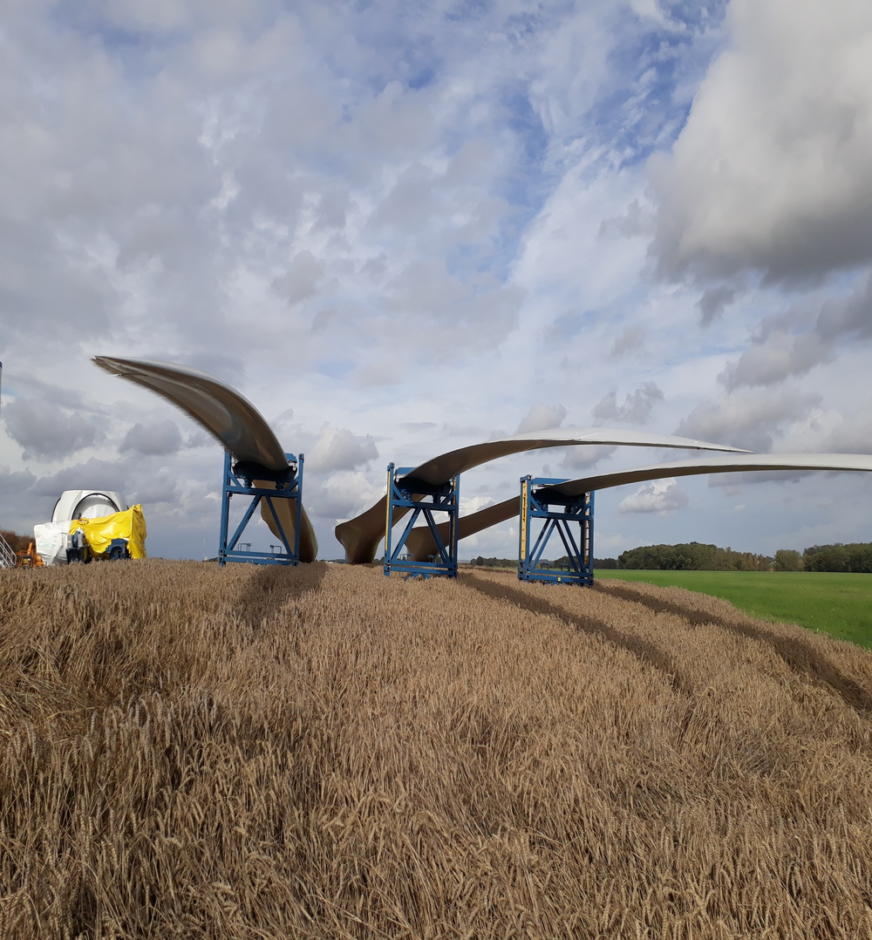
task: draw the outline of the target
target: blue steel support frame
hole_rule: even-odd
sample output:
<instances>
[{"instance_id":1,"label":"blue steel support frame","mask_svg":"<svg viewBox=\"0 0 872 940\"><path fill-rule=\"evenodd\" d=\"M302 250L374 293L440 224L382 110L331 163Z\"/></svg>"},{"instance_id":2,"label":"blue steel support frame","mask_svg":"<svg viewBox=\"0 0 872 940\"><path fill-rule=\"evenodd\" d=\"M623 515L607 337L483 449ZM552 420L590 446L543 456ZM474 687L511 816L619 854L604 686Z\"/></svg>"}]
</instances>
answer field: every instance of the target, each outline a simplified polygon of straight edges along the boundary
<instances>
[{"instance_id":1,"label":"blue steel support frame","mask_svg":"<svg viewBox=\"0 0 872 940\"><path fill-rule=\"evenodd\" d=\"M286 454L288 469L286 474L276 474L265 470L262 477L257 467L234 465L230 452L226 450L222 481L222 499L218 554L218 564L223 566L228 562L245 562L257 564L297 565L299 560L302 513L303 455ZM240 550L236 546L262 499L266 501L277 529L283 552ZM285 532L274 506L275 499L293 500L294 533L292 538ZM234 532L228 536L231 497L235 495L248 496L251 500ZM254 487L253 479L274 478L274 488Z\"/></svg>"},{"instance_id":2,"label":"blue steel support frame","mask_svg":"<svg viewBox=\"0 0 872 940\"><path fill-rule=\"evenodd\" d=\"M459 502L459 474L453 477L443 486L433 486L408 476L414 468L397 467L392 463L387 466L387 483L384 574L388 576L394 571L406 573L407 577L416 576L427 577L438 576L456 578L458 566L458 536L457 525ZM423 515L436 546L436 552L430 561L416 561L400 557L420 515ZM392 534L395 512L399 507L411 510L409 519L395 544ZM433 512L447 513L450 532L446 541L441 538Z\"/></svg>"},{"instance_id":3,"label":"blue steel support frame","mask_svg":"<svg viewBox=\"0 0 872 940\"><path fill-rule=\"evenodd\" d=\"M576 497L566 497L549 488L567 481L557 478L533 477L529 475L521 478L518 576L519 580L549 583L565 583L589 586L593 584L593 537L594 493L583 493ZM559 569L543 566L542 555L555 531L559 536L569 563L569 569ZM544 519L544 524L534 540L533 519ZM578 525L577 537L573 530Z\"/></svg>"}]
</instances>

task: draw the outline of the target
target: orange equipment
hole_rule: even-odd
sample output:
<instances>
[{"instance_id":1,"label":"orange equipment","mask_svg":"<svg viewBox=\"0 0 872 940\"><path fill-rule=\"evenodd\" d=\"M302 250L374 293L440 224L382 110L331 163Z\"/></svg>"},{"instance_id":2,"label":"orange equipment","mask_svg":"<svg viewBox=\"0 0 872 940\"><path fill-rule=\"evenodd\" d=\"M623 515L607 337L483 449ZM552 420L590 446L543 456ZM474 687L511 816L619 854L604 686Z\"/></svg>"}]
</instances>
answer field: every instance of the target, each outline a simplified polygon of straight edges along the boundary
<instances>
[{"instance_id":1,"label":"orange equipment","mask_svg":"<svg viewBox=\"0 0 872 940\"><path fill-rule=\"evenodd\" d=\"M27 549L16 552L17 564L18 567L40 567L45 566L42 557L36 551L32 540L28 545Z\"/></svg>"}]
</instances>

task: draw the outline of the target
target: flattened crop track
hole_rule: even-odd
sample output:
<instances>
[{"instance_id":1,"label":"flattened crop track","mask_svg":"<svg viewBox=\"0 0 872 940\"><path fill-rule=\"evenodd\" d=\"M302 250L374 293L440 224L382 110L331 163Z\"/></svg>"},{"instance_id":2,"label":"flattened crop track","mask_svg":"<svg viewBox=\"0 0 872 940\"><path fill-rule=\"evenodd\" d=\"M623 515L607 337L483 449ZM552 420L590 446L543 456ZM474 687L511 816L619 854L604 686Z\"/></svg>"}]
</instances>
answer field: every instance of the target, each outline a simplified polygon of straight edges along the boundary
<instances>
[{"instance_id":1,"label":"flattened crop track","mask_svg":"<svg viewBox=\"0 0 872 940\"><path fill-rule=\"evenodd\" d=\"M3 573L0 589L0 936L356 937L856 937L872 935L872 653L792 626L754 620L722 601L682 590L608 583L591 590L521 584L511 574L469 572L456 582L385 579L378 570L317 563L292 570L155 561Z\"/></svg>"}]
</instances>

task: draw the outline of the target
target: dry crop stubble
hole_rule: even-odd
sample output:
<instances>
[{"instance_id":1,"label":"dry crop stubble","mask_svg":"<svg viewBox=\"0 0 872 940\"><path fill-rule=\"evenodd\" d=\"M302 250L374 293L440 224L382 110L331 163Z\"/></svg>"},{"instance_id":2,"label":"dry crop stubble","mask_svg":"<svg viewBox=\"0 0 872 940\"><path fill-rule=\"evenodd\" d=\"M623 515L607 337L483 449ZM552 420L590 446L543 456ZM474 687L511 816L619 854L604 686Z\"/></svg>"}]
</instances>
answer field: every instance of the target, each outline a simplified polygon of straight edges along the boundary
<instances>
[{"instance_id":1,"label":"dry crop stubble","mask_svg":"<svg viewBox=\"0 0 872 940\"><path fill-rule=\"evenodd\" d=\"M724 602L676 589L619 585L587 590L519 584L512 576L477 572L455 582L384 579L378 570L319 564L291 570L152 561L4 573L0 588L0 932L1 936L358 937L492 936L852 937L872 934L872 710L872 654L798 628L753 620Z\"/></svg>"}]
</instances>

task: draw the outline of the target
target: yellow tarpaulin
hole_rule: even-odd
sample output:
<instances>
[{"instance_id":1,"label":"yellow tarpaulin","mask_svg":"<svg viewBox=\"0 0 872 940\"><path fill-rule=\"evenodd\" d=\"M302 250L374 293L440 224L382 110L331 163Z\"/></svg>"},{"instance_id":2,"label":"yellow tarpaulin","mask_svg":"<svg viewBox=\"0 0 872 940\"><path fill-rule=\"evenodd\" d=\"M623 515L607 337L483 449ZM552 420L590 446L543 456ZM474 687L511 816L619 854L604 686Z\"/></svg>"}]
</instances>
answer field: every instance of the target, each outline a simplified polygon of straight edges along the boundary
<instances>
[{"instance_id":1,"label":"yellow tarpaulin","mask_svg":"<svg viewBox=\"0 0 872 940\"><path fill-rule=\"evenodd\" d=\"M136 559L146 557L145 544L147 532L141 505L137 504L127 510L101 517L76 519L70 522L70 535L78 529L82 530L87 544L95 555L103 554L108 548L113 539L126 539L130 556Z\"/></svg>"}]
</instances>

